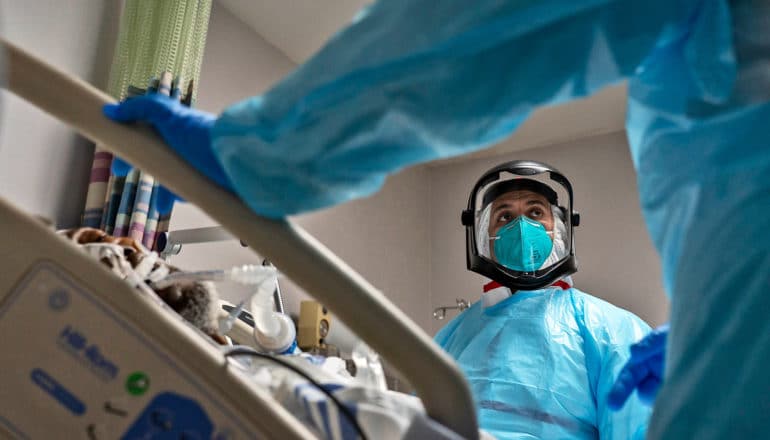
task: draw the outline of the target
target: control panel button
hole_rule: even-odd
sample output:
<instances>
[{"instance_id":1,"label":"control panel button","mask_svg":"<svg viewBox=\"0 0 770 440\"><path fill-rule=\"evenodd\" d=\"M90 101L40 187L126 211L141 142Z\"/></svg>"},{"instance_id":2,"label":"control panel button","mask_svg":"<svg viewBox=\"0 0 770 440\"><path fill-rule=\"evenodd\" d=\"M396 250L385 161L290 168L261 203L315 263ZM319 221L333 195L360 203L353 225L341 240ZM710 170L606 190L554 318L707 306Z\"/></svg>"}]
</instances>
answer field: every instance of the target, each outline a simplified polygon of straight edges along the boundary
<instances>
[{"instance_id":1,"label":"control panel button","mask_svg":"<svg viewBox=\"0 0 770 440\"><path fill-rule=\"evenodd\" d=\"M30 377L32 382L47 393L75 415L80 416L86 412L86 405L78 398L58 381L45 371L39 368L36 368L31 371Z\"/></svg>"},{"instance_id":2,"label":"control panel button","mask_svg":"<svg viewBox=\"0 0 770 440\"><path fill-rule=\"evenodd\" d=\"M213 424L203 408L194 399L171 392L164 392L155 396L122 437L123 439L148 438L161 435L165 438L194 439L209 439L213 437L214 429Z\"/></svg>"}]
</instances>

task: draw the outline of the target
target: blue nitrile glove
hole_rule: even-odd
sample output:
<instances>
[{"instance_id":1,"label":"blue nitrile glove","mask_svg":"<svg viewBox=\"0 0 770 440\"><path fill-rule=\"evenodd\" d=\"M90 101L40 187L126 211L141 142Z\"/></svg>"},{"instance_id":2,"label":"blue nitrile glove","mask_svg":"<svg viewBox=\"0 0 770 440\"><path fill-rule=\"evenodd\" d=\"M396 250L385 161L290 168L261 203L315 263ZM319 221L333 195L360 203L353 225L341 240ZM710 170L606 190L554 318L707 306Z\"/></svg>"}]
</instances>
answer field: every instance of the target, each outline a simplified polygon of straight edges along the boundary
<instances>
[{"instance_id":1,"label":"blue nitrile glove","mask_svg":"<svg viewBox=\"0 0 770 440\"><path fill-rule=\"evenodd\" d=\"M232 192L232 186L212 150L210 133L216 119L214 115L185 106L175 99L161 94L149 94L141 96L130 98L118 104L108 104L104 106L103 113L109 118L118 122L128 122L141 121L150 123L159 133L168 145L194 167L216 183ZM115 166L121 170L127 166L122 160Z\"/></svg>"},{"instance_id":2,"label":"blue nitrile glove","mask_svg":"<svg viewBox=\"0 0 770 440\"><path fill-rule=\"evenodd\" d=\"M641 401L649 405L653 404L659 388L663 381L664 363L666 344L670 325L666 324L650 333L637 343L631 346L631 357L621 371L607 397L609 407L614 410L620 409L632 393L636 390Z\"/></svg>"},{"instance_id":3,"label":"blue nitrile glove","mask_svg":"<svg viewBox=\"0 0 770 440\"><path fill-rule=\"evenodd\" d=\"M111 167L111 171L113 175L120 177L126 177L133 167L127 162L116 156L113 156Z\"/></svg>"}]
</instances>

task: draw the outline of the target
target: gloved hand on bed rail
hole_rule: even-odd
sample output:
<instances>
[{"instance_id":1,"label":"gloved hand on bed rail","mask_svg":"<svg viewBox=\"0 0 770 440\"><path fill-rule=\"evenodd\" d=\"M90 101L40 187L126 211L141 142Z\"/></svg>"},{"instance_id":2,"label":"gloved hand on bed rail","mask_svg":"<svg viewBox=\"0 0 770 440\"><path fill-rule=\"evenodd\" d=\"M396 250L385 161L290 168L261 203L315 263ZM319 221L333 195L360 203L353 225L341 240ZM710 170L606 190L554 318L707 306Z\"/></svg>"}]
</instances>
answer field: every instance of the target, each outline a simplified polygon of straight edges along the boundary
<instances>
[{"instance_id":1,"label":"gloved hand on bed rail","mask_svg":"<svg viewBox=\"0 0 770 440\"><path fill-rule=\"evenodd\" d=\"M140 121L147 122L153 126L172 149L207 177L226 189L232 191L232 186L213 152L210 132L216 119L215 115L185 106L176 99L160 94L149 94L131 98L117 104L106 104L103 109L105 116L117 122L131 122ZM165 203L169 204L178 198L164 188ZM121 161L115 165L119 168L126 167L125 162ZM159 199L159 210L162 205Z\"/></svg>"}]
</instances>

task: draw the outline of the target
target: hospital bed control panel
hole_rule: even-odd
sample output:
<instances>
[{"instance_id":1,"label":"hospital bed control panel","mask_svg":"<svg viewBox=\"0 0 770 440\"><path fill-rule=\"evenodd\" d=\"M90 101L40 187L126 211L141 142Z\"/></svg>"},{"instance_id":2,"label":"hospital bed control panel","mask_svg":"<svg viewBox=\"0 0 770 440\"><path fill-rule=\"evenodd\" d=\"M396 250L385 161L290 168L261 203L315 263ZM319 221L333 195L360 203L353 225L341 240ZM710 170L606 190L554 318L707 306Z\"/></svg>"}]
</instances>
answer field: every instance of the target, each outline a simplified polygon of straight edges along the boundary
<instances>
[{"instance_id":1,"label":"hospital bed control panel","mask_svg":"<svg viewBox=\"0 0 770 440\"><path fill-rule=\"evenodd\" d=\"M134 325L123 318L92 293L83 288L75 279L50 263L43 263L31 270L10 294L0 300L0 351L16 368L0 373L0 436L4 431L12 438L50 438L52 431L59 438L126 438L218 439L255 438L254 434L239 424L238 417L176 359Z\"/></svg>"}]
</instances>

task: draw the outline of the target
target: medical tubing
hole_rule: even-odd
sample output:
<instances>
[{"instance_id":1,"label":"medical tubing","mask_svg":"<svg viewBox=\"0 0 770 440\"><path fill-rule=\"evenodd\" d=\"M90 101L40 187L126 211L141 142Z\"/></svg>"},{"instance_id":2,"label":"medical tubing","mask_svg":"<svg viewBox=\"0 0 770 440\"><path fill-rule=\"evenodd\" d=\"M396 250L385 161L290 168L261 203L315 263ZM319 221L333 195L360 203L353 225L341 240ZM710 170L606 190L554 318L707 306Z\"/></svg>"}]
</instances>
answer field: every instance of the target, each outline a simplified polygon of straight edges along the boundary
<instances>
[{"instance_id":1,"label":"medical tubing","mask_svg":"<svg viewBox=\"0 0 770 440\"><path fill-rule=\"evenodd\" d=\"M353 414L347 406L343 404L328 390L315 380L307 373L290 363L271 355L265 354L248 347L236 347L226 351L224 355L226 358L241 355L246 355L268 360L278 364L292 371L307 380L336 404L339 410L346 418L357 432L361 440L368 440L362 428Z\"/></svg>"},{"instance_id":2,"label":"medical tubing","mask_svg":"<svg viewBox=\"0 0 770 440\"><path fill-rule=\"evenodd\" d=\"M277 278L273 276L265 279L258 285L257 290L250 299L250 310L255 323L253 332L255 340L258 346L270 352L282 353L289 349L296 340L296 331L292 320L287 315L274 311L273 293L277 284Z\"/></svg>"},{"instance_id":3,"label":"medical tubing","mask_svg":"<svg viewBox=\"0 0 770 440\"><path fill-rule=\"evenodd\" d=\"M162 279L153 283L153 287L159 289L163 289L178 283L188 283L204 281L230 281L246 285L260 284L268 277L275 276L277 272L275 268L271 267L256 265L244 265L222 270L209 270L189 272L175 272L168 275Z\"/></svg>"},{"instance_id":4,"label":"medical tubing","mask_svg":"<svg viewBox=\"0 0 770 440\"><path fill-rule=\"evenodd\" d=\"M250 304L250 310L255 323L255 331L257 330L261 333L269 337L275 337L280 330L280 325L274 316L272 295L273 289L263 288L264 282L253 295Z\"/></svg>"},{"instance_id":5,"label":"medical tubing","mask_svg":"<svg viewBox=\"0 0 770 440\"><path fill-rule=\"evenodd\" d=\"M276 283L274 294L275 306L277 311L281 313L285 313L285 309L281 292L279 283ZM275 267L268 259L264 259L261 266Z\"/></svg>"}]
</instances>

